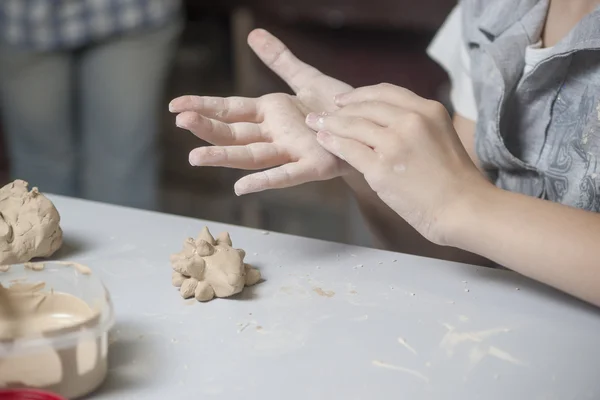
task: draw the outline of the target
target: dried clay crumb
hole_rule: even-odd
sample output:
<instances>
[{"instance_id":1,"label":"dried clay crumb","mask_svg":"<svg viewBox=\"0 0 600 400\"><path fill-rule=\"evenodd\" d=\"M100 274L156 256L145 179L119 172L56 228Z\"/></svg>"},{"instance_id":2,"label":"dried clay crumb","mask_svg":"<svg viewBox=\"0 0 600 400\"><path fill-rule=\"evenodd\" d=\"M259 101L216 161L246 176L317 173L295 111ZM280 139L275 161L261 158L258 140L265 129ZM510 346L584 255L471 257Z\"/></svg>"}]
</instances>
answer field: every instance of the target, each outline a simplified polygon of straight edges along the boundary
<instances>
[{"instance_id":1,"label":"dried clay crumb","mask_svg":"<svg viewBox=\"0 0 600 400\"><path fill-rule=\"evenodd\" d=\"M40 271L44 270L45 266L45 264L43 263L25 263L24 266L26 268L35 271Z\"/></svg>"},{"instance_id":2,"label":"dried clay crumb","mask_svg":"<svg viewBox=\"0 0 600 400\"><path fill-rule=\"evenodd\" d=\"M313 291L319 295L319 296L331 298L332 297L336 294L335 293L334 291L324 291L322 288L318 287L316 288L314 288Z\"/></svg>"},{"instance_id":3,"label":"dried clay crumb","mask_svg":"<svg viewBox=\"0 0 600 400\"><path fill-rule=\"evenodd\" d=\"M260 272L244 262L245 254L244 250L232 248L232 242L228 233L224 232L215 239L206 226L196 240L189 238L185 241L181 252L171 256L172 274L172 284L179 288L181 296L186 299L194 297L198 301L208 301L216 297L228 297L241 292L245 286L251 286L259 282L261 278Z\"/></svg>"}]
</instances>

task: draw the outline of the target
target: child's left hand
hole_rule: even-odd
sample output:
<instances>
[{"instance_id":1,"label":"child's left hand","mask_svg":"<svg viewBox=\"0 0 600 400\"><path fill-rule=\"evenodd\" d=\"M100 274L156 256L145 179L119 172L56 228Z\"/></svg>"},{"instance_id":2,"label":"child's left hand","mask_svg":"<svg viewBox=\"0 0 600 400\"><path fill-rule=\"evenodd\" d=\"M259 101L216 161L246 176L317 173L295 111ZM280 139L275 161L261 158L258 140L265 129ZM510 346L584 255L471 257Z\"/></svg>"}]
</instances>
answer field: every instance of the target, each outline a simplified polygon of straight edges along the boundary
<instances>
[{"instance_id":1,"label":"child's left hand","mask_svg":"<svg viewBox=\"0 0 600 400\"><path fill-rule=\"evenodd\" d=\"M444 245L452 222L447 219L461 219L457 212L463 209L464 201L491 187L472 162L457 135L446 109L439 103L421 98L408 90L387 84L358 88L335 99L341 109L332 113L308 114L306 122L311 128L318 131L317 139L324 148L347 162L364 175L365 179L382 200L430 241Z\"/></svg>"}]
</instances>

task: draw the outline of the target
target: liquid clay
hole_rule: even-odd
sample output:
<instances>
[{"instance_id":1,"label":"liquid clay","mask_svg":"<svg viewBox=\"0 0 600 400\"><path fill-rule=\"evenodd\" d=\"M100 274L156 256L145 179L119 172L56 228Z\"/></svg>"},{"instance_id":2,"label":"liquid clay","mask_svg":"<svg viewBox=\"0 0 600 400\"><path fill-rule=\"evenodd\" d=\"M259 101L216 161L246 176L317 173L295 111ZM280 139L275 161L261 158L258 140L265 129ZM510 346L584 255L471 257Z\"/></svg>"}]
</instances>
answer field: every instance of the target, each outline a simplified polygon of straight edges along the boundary
<instances>
[{"instance_id":1,"label":"liquid clay","mask_svg":"<svg viewBox=\"0 0 600 400\"><path fill-rule=\"evenodd\" d=\"M10 343L14 341L43 338L77 332L84 327L95 325L100 317L99 312L93 309L82 300L67 293L52 292L41 292L45 285L43 281L39 284L14 283L8 288L1 288L3 300L12 303L12 309L0 309L0 343L7 346L8 354L0 357L0 388L37 388L58 393L68 398L77 398L90 392L101 384L107 373L107 336L82 336L72 343L59 348L52 346L49 340L47 345L38 345L30 351L10 352Z\"/></svg>"},{"instance_id":2,"label":"liquid clay","mask_svg":"<svg viewBox=\"0 0 600 400\"><path fill-rule=\"evenodd\" d=\"M172 284L180 288L180 292L183 298L195 297L199 301L208 301L216 297L228 297L241 292L245 286L255 285L262 278L259 271L244 263L245 254L244 250L232 248L232 242L228 233L224 232L214 239L206 226L196 240L189 238L185 241L182 252L170 256L173 270L172 277Z\"/></svg>"}]
</instances>

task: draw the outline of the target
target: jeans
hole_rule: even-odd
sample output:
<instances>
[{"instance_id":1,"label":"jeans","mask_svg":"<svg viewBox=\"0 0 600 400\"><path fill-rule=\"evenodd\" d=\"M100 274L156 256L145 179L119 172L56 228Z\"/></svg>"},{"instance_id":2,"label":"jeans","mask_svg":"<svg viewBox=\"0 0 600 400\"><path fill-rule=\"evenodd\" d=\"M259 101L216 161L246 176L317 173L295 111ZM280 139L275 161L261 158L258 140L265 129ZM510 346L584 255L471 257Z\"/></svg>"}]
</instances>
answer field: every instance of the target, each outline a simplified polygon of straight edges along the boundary
<instances>
[{"instance_id":1,"label":"jeans","mask_svg":"<svg viewBox=\"0 0 600 400\"><path fill-rule=\"evenodd\" d=\"M0 48L0 75L1 109L9 152L11 177L29 181L32 186L38 186L41 191L146 209L157 209L160 161L157 147L161 109L166 106L163 102L164 88L181 29L180 20L163 27L115 37L77 49L53 52L31 52L5 46Z\"/></svg>"}]
</instances>

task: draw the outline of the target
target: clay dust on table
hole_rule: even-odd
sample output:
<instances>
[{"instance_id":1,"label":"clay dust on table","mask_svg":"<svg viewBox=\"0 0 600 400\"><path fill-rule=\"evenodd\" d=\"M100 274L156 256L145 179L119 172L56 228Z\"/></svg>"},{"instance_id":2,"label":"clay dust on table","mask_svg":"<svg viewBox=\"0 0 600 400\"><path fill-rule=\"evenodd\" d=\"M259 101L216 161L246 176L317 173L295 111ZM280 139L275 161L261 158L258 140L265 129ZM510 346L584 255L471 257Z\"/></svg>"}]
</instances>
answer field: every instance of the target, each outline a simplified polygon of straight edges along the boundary
<instances>
[{"instance_id":1,"label":"clay dust on table","mask_svg":"<svg viewBox=\"0 0 600 400\"><path fill-rule=\"evenodd\" d=\"M312 290L319 295L319 296L331 298L332 297L335 295L335 292L331 291L326 291L319 287L315 288Z\"/></svg>"},{"instance_id":2,"label":"clay dust on table","mask_svg":"<svg viewBox=\"0 0 600 400\"><path fill-rule=\"evenodd\" d=\"M241 249L234 249L229 234L225 231L215 239L206 226L200 234L197 239L189 238L185 241L181 252L171 256L172 272L172 284L180 289L181 296L186 299L194 297L199 301L208 301L216 297L228 297L241 292L245 286L255 285L261 278L260 271L244 263L245 251Z\"/></svg>"}]
</instances>

